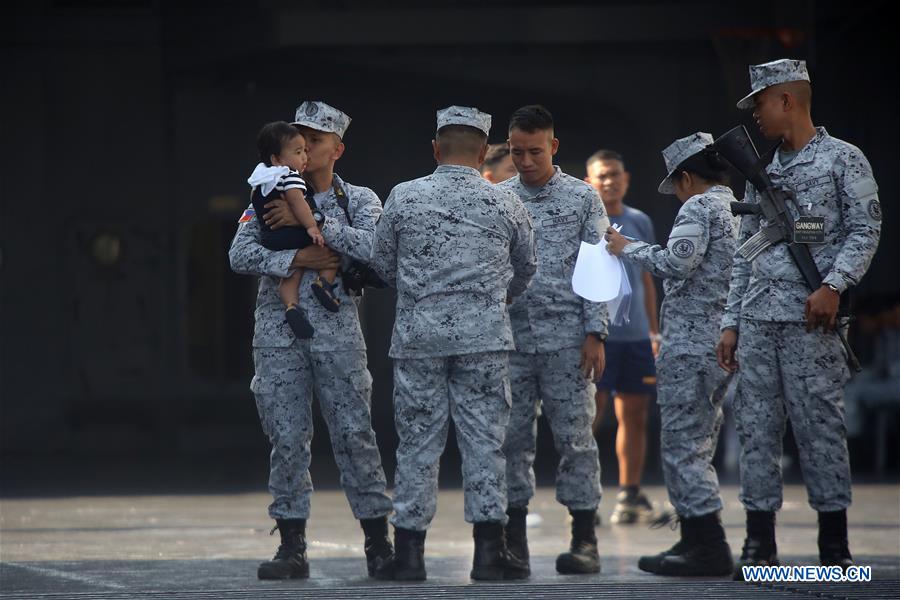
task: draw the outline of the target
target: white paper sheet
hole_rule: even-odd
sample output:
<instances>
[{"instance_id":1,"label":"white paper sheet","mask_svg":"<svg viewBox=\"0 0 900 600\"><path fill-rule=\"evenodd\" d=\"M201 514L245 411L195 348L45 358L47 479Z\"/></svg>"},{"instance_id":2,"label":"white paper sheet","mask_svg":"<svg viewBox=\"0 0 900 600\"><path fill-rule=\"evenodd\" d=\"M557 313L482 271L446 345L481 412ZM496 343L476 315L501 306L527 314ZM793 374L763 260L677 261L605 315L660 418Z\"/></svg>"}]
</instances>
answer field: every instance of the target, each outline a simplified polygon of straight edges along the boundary
<instances>
[{"instance_id":1,"label":"white paper sheet","mask_svg":"<svg viewBox=\"0 0 900 600\"><path fill-rule=\"evenodd\" d=\"M619 295L623 270L618 258L608 253L605 240L601 240L597 245L581 243L572 278L572 288L577 295L594 302L605 302L615 298Z\"/></svg>"},{"instance_id":2,"label":"white paper sheet","mask_svg":"<svg viewBox=\"0 0 900 600\"><path fill-rule=\"evenodd\" d=\"M627 324L630 320L630 311L632 295L632 289L629 281L628 274L623 261L619 257L618 261L622 272L620 289L617 297L607 302L610 324L620 326Z\"/></svg>"}]
</instances>

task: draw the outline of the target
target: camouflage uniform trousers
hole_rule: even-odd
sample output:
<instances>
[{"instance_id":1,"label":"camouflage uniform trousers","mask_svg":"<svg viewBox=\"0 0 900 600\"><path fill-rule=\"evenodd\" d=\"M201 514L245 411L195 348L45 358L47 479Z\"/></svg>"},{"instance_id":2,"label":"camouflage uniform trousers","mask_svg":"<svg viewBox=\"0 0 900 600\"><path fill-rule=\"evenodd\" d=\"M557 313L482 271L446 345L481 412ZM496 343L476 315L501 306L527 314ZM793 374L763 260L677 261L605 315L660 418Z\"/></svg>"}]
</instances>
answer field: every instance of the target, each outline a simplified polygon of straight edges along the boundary
<instances>
[{"instance_id":1,"label":"camouflage uniform trousers","mask_svg":"<svg viewBox=\"0 0 900 600\"><path fill-rule=\"evenodd\" d=\"M766 322L741 319L737 350L739 369L734 405L737 429L741 445L740 469L742 486L740 499L747 510L774 511L782 506L782 441L785 431L786 417L790 418L811 508L820 511L839 511L851 504L851 480L843 410L843 389L849 375L841 345L835 333L819 330L807 332L804 323Z\"/></svg>"},{"instance_id":2,"label":"camouflage uniform trousers","mask_svg":"<svg viewBox=\"0 0 900 600\"><path fill-rule=\"evenodd\" d=\"M601 498L600 471L597 445L591 429L596 409L594 399L595 386L580 371L581 350L579 346L546 353L510 353L510 377L513 401L504 449L507 459L507 477L510 506L525 507L534 495L535 481L533 466L536 450L538 408L540 404L552 431L555 447L560 457L556 478L556 500L571 510L596 510Z\"/></svg>"},{"instance_id":3,"label":"camouflage uniform trousers","mask_svg":"<svg viewBox=\"0 0 900 600\"><path fill-rule=\"evenodd\" d=\"M657 397L661 418L661 450L664 474L670 500L681 518L697 517L722 510L717 474L712 464L723 419L722 404L732 376L718 367L715 356L669 355L662 353L657 362Z\"/></svg>"},{"instance_id":4,"label":"camouflage uniform trousers","mask_svg":"<svg viewBox=\"0 0 900 600\"><path fill-rule=\"evenodd\" d=\"M465 520L470 523L487 521L506 522L506 501L505 459L501 450L509 415L510 397L508 374L508 352L503 351L430 358L394 359L394 403L396 427L399 439L392 523L397 527L421 531L427 529L436 511L439 464L447 440L449 421L452 415L462 460Z\"/></svg>"},{"instance_id":5,"label":"camouflage uniform trousers","mask_svg":"<svg viewBox=\"0 0 900 600\"><path fill-rule=\"evenodd\" d=\"M253 352L256 374L251 384L263 430L271 442L269 489L274 499L269 508L271 518L308 518L313 487L308 470L311 458L310 446L313 433L312 400L314 392L329 430L335 459L340 471L340 481L356 519L379 517L389 514L393 504L385 493L386 481L371 421L370 404L372 379L367 369L365 351L310 352L308 341L295 340L288 348L255 348Z\"/></svg>"}]
</instances>

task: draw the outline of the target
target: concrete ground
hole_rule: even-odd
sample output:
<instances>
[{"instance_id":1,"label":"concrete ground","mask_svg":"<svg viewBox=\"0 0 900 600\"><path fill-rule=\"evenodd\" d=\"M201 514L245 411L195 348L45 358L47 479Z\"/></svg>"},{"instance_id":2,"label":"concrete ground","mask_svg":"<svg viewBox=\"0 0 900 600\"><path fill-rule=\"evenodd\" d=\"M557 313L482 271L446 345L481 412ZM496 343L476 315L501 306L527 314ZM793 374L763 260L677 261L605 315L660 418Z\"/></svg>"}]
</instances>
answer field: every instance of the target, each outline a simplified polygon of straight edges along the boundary
<instances>
[{"instance_id":1,"label":"concrete ground","mask_svg":"<svg viewBox=\"0 0 900 600\"><path fill-rule=\"evenodd\" d=\"M677 538L677 531L636 526L610 526L608 520L615 494L606 494L600 509L605 522L598 530L603 573L593 576L560 576L554 571L555 556L568 547L566 511L555 502L552 489L541 488L530 509L540 515L541 523L529 529L533 576L529 581L475 585L468 577L472 552L471 527L463 521L461 490L442 490L437 515L426 539L427 582L399 585L366 578L361 531L340 491L316 491L308 527L310 579L281 582L259 582L255 576L257 562L270 558L278 544L265 510L270 498L265 493L0 499L0 598L177 598L508 597L621 597L625 596L716 597L792 597L801 592L827 597L900 597L900 485L857 485L850 514L850 542L857 565L872 565L872 584L800 584L765 586L729 582L727 578L704 580L663 578L643 573L636 566L638 556L666 550ZM777 531L781 561L794 565L817 564L815 513L808 507L804 488L788 485ZM726 505L723 518L733 553L739 554L743 536L743 513L733 485L722 490ZM666 492L660 487L645 488L652 499L663 500Z\"/></svg>"}]
</instances>

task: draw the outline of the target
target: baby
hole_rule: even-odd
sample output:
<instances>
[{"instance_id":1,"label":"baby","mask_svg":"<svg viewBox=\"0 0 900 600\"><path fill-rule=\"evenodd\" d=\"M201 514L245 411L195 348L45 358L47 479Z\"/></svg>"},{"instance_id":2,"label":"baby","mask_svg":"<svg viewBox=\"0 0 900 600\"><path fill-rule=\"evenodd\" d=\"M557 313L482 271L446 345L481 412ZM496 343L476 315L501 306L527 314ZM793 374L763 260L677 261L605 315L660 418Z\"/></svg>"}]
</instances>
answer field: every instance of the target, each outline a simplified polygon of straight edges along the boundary
<instances>
[{"instance_id":1,"label":"baby","mask_svg":"<svg viewBox=\"0 0 900 600\"><path fill-rule=\"evenodd\" d=\"M300 174L307 164L306 140L297 128L284 121L266 124L258 134L257 143L260 160L247 182L253 187L251 200L261 229L261 244L269 250L301 249L312 244L324 246L325 242L313 216L314 205L310 203L305 183ZM286 307L285 318L298 339L307 339L313 336L314 328L299 305L299 286L304 270L297 268L290 277L282 279L279 286L279 295ZM338 312L341 301L334 295L333 284L337 273L336 269L321 270L312 285L313 293L324 307L331 312ZM272 230L262 218L268 210L264 207L270 200L283 197L300 226L287 226Z\"/></svg>"}]
</instances>

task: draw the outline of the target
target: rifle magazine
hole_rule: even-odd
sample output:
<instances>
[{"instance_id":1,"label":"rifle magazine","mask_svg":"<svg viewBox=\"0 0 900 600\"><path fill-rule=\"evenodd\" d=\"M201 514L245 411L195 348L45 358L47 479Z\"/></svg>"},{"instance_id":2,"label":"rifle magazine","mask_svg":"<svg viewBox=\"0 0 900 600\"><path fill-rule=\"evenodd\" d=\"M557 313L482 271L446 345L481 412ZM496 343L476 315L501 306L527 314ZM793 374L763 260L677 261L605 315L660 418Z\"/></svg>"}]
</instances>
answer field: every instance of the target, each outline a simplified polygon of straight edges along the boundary
<instances>
[{"instance_id":1,"label":"rifle magazine","mask_svg":"<svg viewBox=\"0 0 900 600\"><path fill-rule=\"evenodd\" d=\"M767 248L772 245L772 242L766 234L765 230L760 230L739 247L737 252L747 261L753 261L763 251Z\"/></svg>"}]
</instances>

